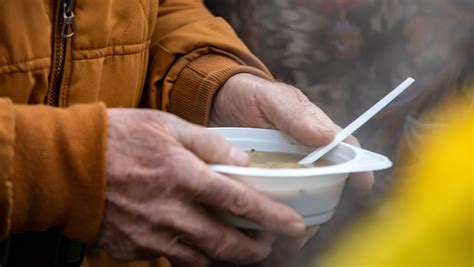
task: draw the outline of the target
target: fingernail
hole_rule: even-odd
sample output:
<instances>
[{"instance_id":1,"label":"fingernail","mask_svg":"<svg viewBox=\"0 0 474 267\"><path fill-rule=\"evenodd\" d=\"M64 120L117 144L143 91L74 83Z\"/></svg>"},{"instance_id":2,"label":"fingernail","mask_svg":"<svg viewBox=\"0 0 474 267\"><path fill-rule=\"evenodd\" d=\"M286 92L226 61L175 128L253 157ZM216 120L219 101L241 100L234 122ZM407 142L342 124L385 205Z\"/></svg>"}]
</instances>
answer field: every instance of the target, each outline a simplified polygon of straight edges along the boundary
<instances>
[{"instance_id":1,"label":"fingernail","mask_svg":"<svg viewBox=\"0 0 474 267\"><path fill-rule=\"evenodd\" d=\"M302 222L292 222L294 223L290 223L289 227L289 231L290 231L292 236L301 236L305 234L306 227L304 223Z\"/></svg>"},{"instance_id":2,"label":"fingernail","mask_svg":"<svg viewBox=\"0 0 474 267\"><path fill-rule=\"evenodd\" d=\"M318 123L319 122L314 122L312 123L311 124L311 128L316 129L314 130L325 131L333 131L333 128L326 124Z\"/></svg>"},{"instance_id":3,"label":"fingernail","mask_svg":"<svg viewBox=\"0 0 474 267\"><path fill-rule=\"evenodd\" d=\"M321 127L322 131L325 132L329 132L334 133L335 131L332 127L324 125L324 126Z\"/></svg>"},{"instance_id":4,"label":"fingernail","mask_svg":"<svg viewBox=\"0 0 474 267\"><path fill-rule=\"evenodd\" d=\"M336 133L335 132L333 129L324 128L322 129L321 130L321 142L324 144L331 142L334 138Z\"/></svg>"},{"instance_id":5,"label":"fingernail","mask_svg":"<svg viewBox=\"0 0 474 267\"><path fill-rule=\"evenodd\" d=\"M249 164L250 162L248 155L246 153L235 148L232 148L232 149L230 153L230 159L233 164L241 166L245 166Z\"/></svg>"},{"instance_id":6,"label":"fingernail","mask_svg":"<svg viewBox=\"0 0 474 267\"><path fill-rule=\"evenodd\" d=\"M331 129L322 129L321 131L324 135L328 136L332 136L335 135L335 131Z\"/></svg>"},{"instance_id":7,"label":"fingernail","mask_svg":"<svg viewBox=\"0 0 474 267\"><path fill-rule=\"evenodd\" d=\"M325 124L313 124L312 127L313 128L318 130L323 133L332 134L336 133L335 132L333 128L333 127L330 126Z\"/></svg>"}]
</instances>

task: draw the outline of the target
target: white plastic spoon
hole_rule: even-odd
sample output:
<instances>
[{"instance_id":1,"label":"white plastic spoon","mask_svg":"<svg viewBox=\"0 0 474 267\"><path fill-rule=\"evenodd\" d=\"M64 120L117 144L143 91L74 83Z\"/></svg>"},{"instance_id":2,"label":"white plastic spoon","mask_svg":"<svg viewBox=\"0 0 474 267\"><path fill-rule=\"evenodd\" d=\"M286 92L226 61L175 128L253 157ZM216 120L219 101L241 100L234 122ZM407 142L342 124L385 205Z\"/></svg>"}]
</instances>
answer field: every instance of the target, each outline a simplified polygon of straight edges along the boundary
<instances>
[{"instance_id":1,"label":"white plastic spoon","mask_svg":"<svg viewBox=\"0 0 474 267\"><path fill-rule=\"evenodd\" d=\"M328 144L324 146L318 148L309 154L297 163L304 165L311 164L320 158L348 137L363 125L376 114L412 84L415 80L412 77L408 78L394 89L388 94L369 109L336 135L334 139Z\"/></svg>"}]
</instances>

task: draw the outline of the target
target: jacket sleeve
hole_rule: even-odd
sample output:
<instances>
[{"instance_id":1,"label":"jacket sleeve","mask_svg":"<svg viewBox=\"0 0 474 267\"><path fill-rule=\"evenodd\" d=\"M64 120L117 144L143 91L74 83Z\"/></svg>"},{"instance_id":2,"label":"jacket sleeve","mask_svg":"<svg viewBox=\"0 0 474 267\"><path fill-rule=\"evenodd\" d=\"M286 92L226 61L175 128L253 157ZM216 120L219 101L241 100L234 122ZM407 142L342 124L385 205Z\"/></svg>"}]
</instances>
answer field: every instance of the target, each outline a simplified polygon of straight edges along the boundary
<instances>
[{"instance_id":1,"label":"jacket sleeve","mask_svg":"<svg viewBox=\"0 0 474 267\"><path fill-rule=\"evenodd\" d=\"M106 116L103 104L78 105L65 109L60 109L43 106L14 105L8 98L0 99L0 241L8 234L43 230L57 225L66 236L87 243L94 242L100 226L104 204L105 178Z\"/></svg>"},{"instance_id":2,"label":"jacket sleeve","mask_svg":"<svg viewBox=\"0 0 474 267\"><path fill-rule=\"evenodd\" d=\"M206 8L201 0L165 0L160 2L156 26L151 42L149 70L144 98L146 106L166 110L197 124L207 125L213 97L219 88L234 74L245 72L269 79L273 78L267 69L248 49L237 36L231 27L221 18L213 16Z\"/></svg>"}]
</instances>

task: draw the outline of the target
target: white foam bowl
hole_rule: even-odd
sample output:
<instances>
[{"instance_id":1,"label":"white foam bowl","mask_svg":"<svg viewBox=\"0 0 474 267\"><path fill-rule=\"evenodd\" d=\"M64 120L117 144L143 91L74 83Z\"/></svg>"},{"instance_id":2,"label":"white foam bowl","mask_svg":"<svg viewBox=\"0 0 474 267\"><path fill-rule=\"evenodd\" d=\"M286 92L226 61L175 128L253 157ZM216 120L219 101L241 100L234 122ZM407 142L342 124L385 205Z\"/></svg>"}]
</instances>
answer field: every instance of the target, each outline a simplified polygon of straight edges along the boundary
<instances>
[{"instance_id":1,"label":"white foam bowl","mask_svg":"<svg viewBox=\"0 0 474 267\"><path fill-rule=\"evenodd\" d=\"M243 183L267 195L271 198L292 208L302 215L307 226L324 223L331 218L338 203L349 173L380 170L392 167L391 161L386 157L348 144L342 143L329 152L324 157L335 164L319 167L291 169L287 168L270 169L266 168L244 167L225 165L210 165L211 169ZM220 133L232 144L242 150L247 151L254 149L258 151L296 153L301 154L302 158L314 148L301 145L294 139L276 130L249 128L208 128ZM224 220L239 228L260 229L258 225L240 218L229 215L223 215Z\"/></svg>"}]
</instances>

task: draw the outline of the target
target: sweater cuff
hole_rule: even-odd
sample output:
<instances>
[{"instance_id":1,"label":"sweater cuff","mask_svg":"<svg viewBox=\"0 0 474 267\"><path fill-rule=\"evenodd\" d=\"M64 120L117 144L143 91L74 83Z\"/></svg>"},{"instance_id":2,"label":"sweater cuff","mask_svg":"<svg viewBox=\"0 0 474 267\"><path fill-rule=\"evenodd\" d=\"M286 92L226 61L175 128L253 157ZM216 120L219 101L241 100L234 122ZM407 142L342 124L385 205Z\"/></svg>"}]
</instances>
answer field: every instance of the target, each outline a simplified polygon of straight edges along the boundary
<instances>
[{"instance_id":1,"label":"sweater cuff","mask_svg":"<svg viewBox=\"0 0 474 267\"><path fill-rule=\"evenodd\" d=\"M58 226L63 234L73 239L86 243L94 242L100 228L104 206L104 197L106 181L105 176L105 157L107 129L106 122L106 112L104 104L92 104L88 105L79 105L66 109L61 109L42 106L35 106L15 105L15 146L13 188L13 206L11 229L12 233L43 230L53 226Z\"/></svg>"},{"instance_id":2,"label":"sweater cuff","mask_svg":"<svg viewBox=\"0 0 474 267\"><path fill-rule=\"evenodd\" d=\"M249 73L267 79L273 79L264 72L254 67L241 65L231 58L217 54L209 54L200 57L192 61L182 70L177 79L170 94L169 111L192 123L203 125L208 125L210 113L214 96L222 85L231 77L239 73Z\"/></svg>"},{"instance_id":3,"label":"sweater cuff","mask_svg":"<svg viewBox=\"0 0 474 267\"><path fill-rule=\"evenodd\" d=\"M10 224L13 201L12 196L12 184L11 180L13 173L14 143L14 114L13 105L9 99L0 99L0 241L6 237L9 233Z\"/></svg>"}]
</instances>

